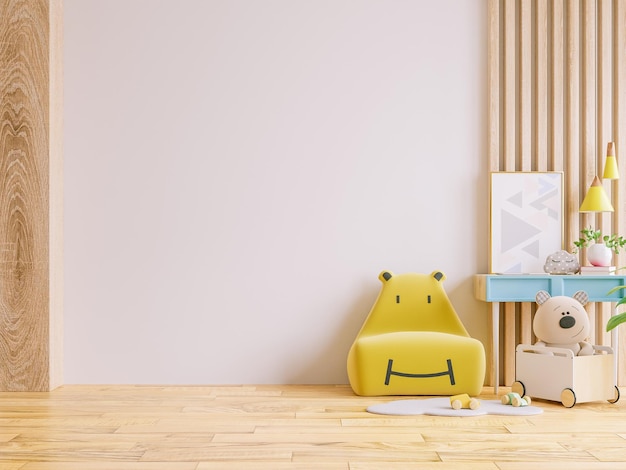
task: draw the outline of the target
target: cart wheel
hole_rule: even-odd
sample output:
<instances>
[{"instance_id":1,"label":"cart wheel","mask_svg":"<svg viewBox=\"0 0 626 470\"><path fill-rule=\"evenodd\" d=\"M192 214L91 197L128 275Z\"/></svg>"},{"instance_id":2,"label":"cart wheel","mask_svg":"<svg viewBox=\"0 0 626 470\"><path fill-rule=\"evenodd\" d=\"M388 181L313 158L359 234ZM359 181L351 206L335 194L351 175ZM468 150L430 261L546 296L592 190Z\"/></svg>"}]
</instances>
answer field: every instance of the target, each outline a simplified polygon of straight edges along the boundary
<instances>
[{"instance_id":1,"label":"cart wheel","mask_svg":"<svg viewBox=\"0 0 626 470\"><path fill-rule=\"evenodd\" d=\"M518 393L520 397L524 397L526 394L525 385L521 382L517 381L512 384L511 392Z\"/></svg>"},{"instance_id":2,"label":"cart wheel","mask_svg":"<svg viewBox=\"0 0 626 470\"><path fill-rule=\"evenodd\" d=\"M575 405L576 401L576 397L574 391L569 388L565 388L561 393L561 401L563 405L567 408L571 408Z\"/></svg>"},{"instance_id":3,"label":"cart wheel","mask_svg":"<svg viewBox=\"0 0 626 470\"><path fill-rule=\"evenodd\" d=\"M616 385L615 387L615 394L614 399L610 400L607 401L612 404L613 404L620 400L620 391L618 387Z\"/></svg>"}]
</instances>

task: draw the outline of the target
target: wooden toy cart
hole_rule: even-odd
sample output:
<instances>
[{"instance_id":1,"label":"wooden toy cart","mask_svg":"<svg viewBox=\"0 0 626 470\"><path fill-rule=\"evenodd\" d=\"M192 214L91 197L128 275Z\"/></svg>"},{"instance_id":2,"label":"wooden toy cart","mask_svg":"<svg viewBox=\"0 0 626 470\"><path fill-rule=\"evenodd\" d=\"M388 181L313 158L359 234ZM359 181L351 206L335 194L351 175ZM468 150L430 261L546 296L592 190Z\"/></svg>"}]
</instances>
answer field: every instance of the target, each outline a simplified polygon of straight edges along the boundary
<instances>
[{"instance_id":1,"label":"wooden toy cart","mask_svg":"<svg viewBox=\"0 0 626 470\"><path fill-rule=\"evenodd\" d=\"M605 400L611 403L616 403L620 397L619 389L616 385L616 374L613 349L606 346L594 346L594 356L575 356L571 350L567 349L535 346L526 344L519 344L516 349L516 381L512 387L512 391L518 393L522 396L527 395L533 398L545 399L553 401L559 401L566 407L571 408L577 403ZM550 351L553 355L540 353Z\"/></svg>"}]
</instances>

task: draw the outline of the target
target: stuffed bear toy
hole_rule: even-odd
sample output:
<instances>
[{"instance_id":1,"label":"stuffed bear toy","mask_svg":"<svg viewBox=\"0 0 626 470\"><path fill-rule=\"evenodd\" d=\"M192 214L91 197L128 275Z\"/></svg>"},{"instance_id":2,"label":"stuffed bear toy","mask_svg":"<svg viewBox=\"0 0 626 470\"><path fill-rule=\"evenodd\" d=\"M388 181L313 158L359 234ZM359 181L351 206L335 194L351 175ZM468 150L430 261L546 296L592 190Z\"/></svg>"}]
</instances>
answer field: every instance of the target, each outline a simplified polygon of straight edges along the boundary
<instances>
[{"instance_id":1,"label":"stuffed bear toy","mask_svg":"<svg viewBox=\"0 0 626 470\"><path fill-rule=\"evenodd\" d=\"M573 297L563 296L551 297L549 293L542 290L535 295L538 306L533 322L533 331L537 338L536 346L564 348L570 349L576 356L593 355L594 351L593 345L586 341L590 333L590 325L588 315L583 306L588 302L588 294L583 291L576 292Z\"/></svg>"}]
</instances>

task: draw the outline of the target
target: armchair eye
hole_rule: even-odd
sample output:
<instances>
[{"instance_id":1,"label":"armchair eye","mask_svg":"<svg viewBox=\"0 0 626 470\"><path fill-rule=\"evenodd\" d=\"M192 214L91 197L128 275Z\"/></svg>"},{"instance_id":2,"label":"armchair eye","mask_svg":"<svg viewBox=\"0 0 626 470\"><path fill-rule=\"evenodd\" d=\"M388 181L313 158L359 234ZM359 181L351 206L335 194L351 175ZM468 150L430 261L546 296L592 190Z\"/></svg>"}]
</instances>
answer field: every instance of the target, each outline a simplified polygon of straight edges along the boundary
<instances>
[{"instance_id":1,"label":"armchair eye","mask_svg":"<svg viewBox=\"0 0 626 470\"><path fill-rule=\"evenodd\" d=\"M432 296L428 295L427 300L430 305L431 302L431 297Z\"/></svg>"},{"instance_id":2,"label":"armchair eye","mask_svg":"<svg viewBox=\"0 0 626 470\"><path fill-rule=\"evenodd\" d=\"M396 297L396 303L398 303L399 305L400 301L400 297L398 294Z\"/></svg>"}]
</instances>

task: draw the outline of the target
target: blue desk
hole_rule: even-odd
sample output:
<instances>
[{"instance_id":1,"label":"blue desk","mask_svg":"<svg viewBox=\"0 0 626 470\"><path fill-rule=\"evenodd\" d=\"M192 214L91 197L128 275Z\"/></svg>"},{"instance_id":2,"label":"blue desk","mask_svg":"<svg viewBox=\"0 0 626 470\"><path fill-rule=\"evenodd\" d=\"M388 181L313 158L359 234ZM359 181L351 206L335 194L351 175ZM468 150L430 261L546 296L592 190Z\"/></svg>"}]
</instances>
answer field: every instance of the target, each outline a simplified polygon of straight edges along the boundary
<instances>
[{"instance_id":1,"label":"blue desk","mask_svg":"<svg viewBox=\"0 0 626 470\"><path fill-rule=\"evenodd\" d=\"M528 275L520 274L512 275L483 274L475 276L474 282L475 298L492 304L491 377L492 384L496 393L499 385L499 366L500 302L535 302L536 293L540 290L545 290L552 296L562 295L571 296L577 291L582 290L588 294L590 302L616 302L626 295L626 289L617 291L609 296L608 291L615 287L626 285L626 275L608 275L604 276L592 275L560 275L536 274ZM614 345L617 339L614 335Z\"/></svg>"}]
</instances>

